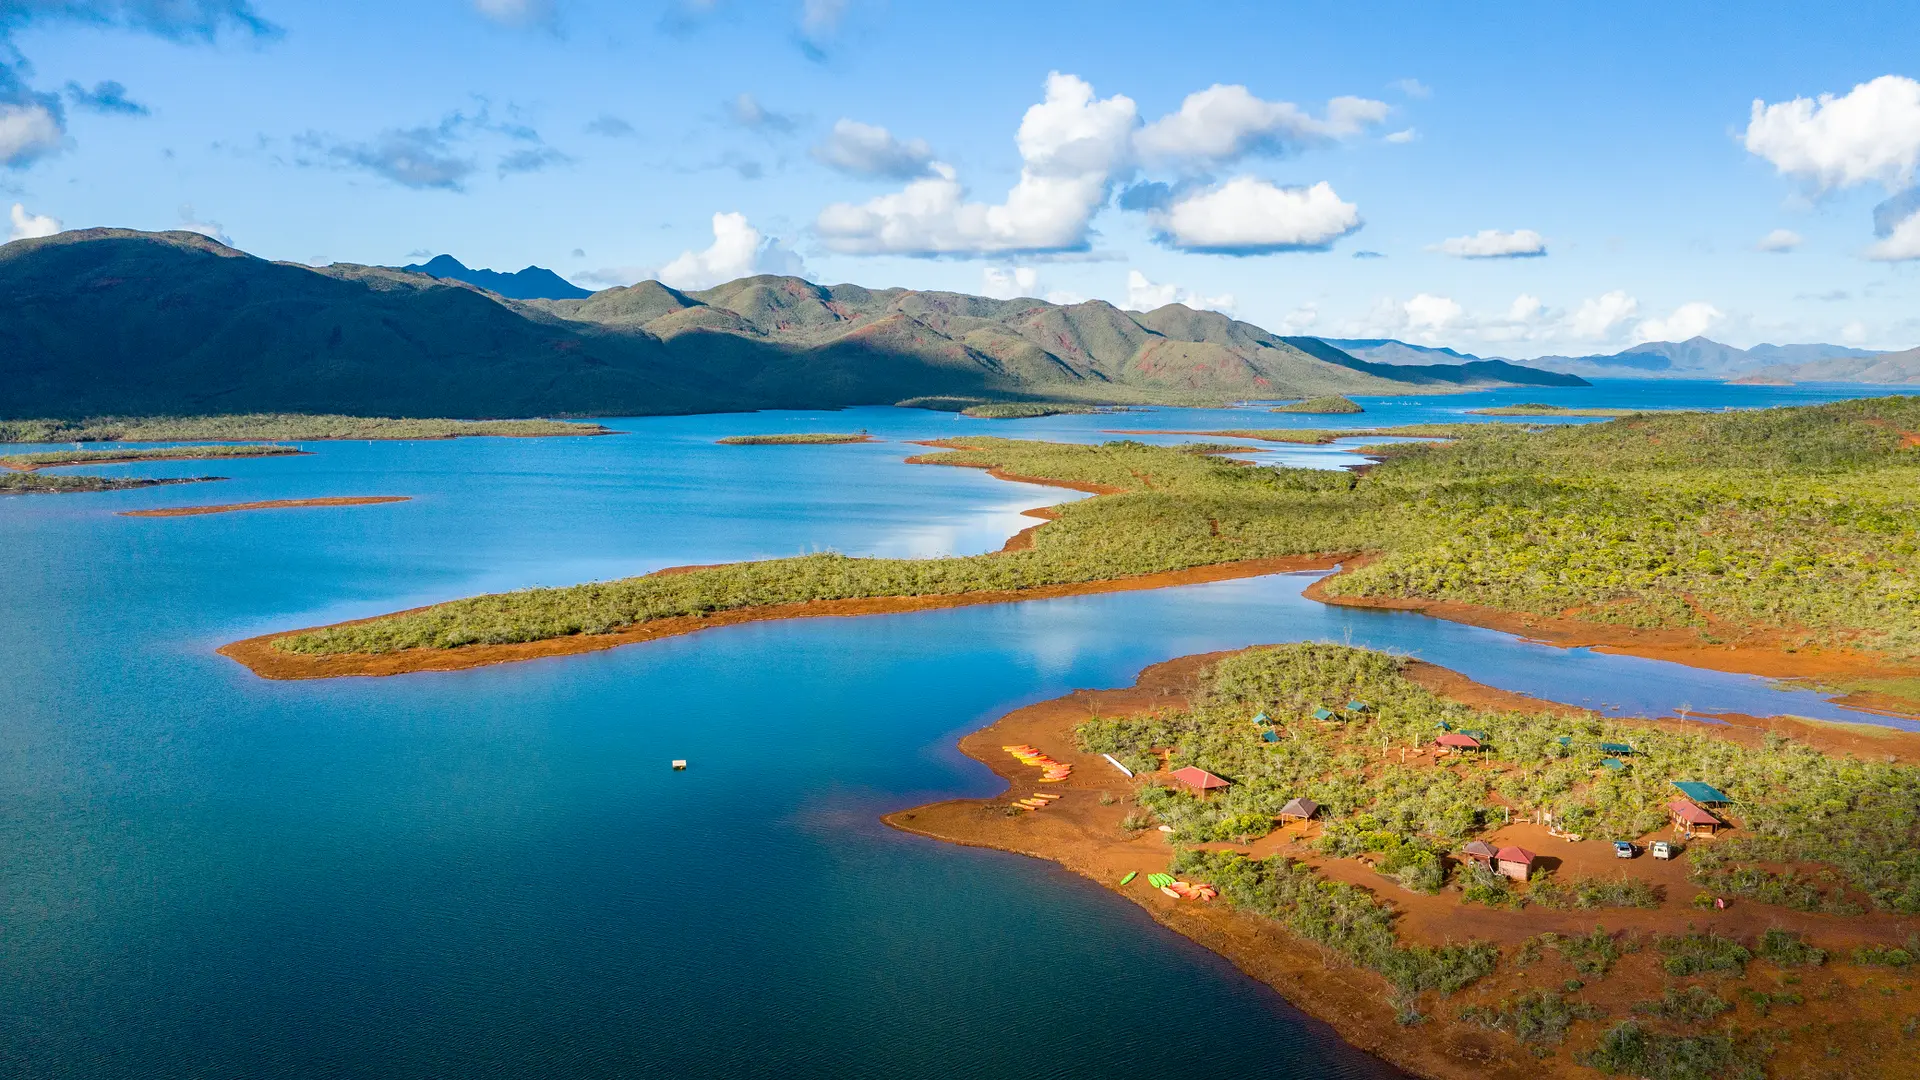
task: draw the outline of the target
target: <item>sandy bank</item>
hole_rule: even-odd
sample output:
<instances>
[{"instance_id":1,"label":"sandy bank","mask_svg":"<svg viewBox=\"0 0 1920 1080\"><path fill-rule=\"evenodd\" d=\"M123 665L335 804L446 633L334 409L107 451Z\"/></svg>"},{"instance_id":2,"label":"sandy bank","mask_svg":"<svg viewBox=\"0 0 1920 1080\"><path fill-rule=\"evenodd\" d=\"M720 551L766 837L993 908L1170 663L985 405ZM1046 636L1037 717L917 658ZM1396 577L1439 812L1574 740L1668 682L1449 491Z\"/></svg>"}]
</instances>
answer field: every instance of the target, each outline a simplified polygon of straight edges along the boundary
<instances>
[{"instance_id":1,"label":"sandy bank","mask_svg":"<svg viewBox=\"0 0 1920 1080\"><path fill-rule=\"evenodd\" d=\"M1138 715L1183 707L1200 671L1226 653L1181 658L1145 669L1131 688L1076 692L1021 709L960 740L960 749L1009 783L1007 793L994 799L950 801L899 811L882 819L897 829L952 843L995 849L1053 861L1137 903L1161 924L1222 955L1337 1031L1343 1039L1419 1075L1450 1078L1520 1078L1598 1075L1573 1063L1571 1050L1631 1013L1632 1003L1660 996L1664 983L1652 950L1630 957L1583 995L1607 1008L1607 1019L1581 1022L1570 1045L1542 1061L1512 1038L1457 1019L1460 1007L1561 984L1572 972L1555 958L1524 967L1505 960L1490 977L1448 1000L1428 995L1418 1005L1429 1020L1412 1028L1397 1023L1394 993L1386 980L1286 931L1273 920L1234 911L1225 901L1208 904L1170 899L1146 883L1147 874L1168 868L1173 849L1157 830L1127 833L1120 821L1134 809L1135 784L1100 756L1077 750L1072 728L1092 716ZM1309 845L1319 825L1292 825L1239 850L1258 857L1283 853L1328 877L1370 890L1397 910L1397 931L1405 941L1435 944L1478 937L1512 950L1540 932L1584 933L1596 926L1678 934L1691 925L1745 938L1777 926L1801 931L1823 948L1899 941L1920 922L1881 914L1849 918L1803 914L1741 901L1724 911L1698 911L1688 903L1695 891L1685 880L1685 864L1635 860L1634 871L1666 887L1666 902L1656 910L1553 911L1531 908L1516 912L1461 906L1453 894L1429 896L1409 892L1356 860L1320 857ZM1612 875L1619 866L1603 839L1574 844L1544 836L1542 827L1519 823L1497 831L1495 842L1519 843L1552 856L1563 877ZM1408 674L1446 696L1481 706L1571 712L1581 711L1484 686L1448 670L1416 662ZM1794 1007L1793 1020L1846 1023L1857 999L1879 993L1854 985L1874 978L1872 970L1830 965L1817 973L1848 984L1827 1000ZM1076 767L1066 783L1036 784L1037 770L1021 765L1000 747L1026 743ZM1905 1059L1894 1035L1886 1051L1860 1055L1855 1075L1902 1075ZM1042 792L1059 793L1062 799L1039 812L1008 814L1007 801ZM1920 753L1920 736L1897 733L1872 744L1912 760ZM1759 738L1758 729L1712 728L1694 722L1687 729L1735 739ZM1917 999L1910 986L1889 1009L1912 1009ZM1789 1064L1799 1047L1776 1054L1775 1067ZM1130 871L1139 875L1125 887L1117 883Z\"/></svg>"},{"instance_id":2,"label":"sandy bank","mask_svg":"<svg viewBox=\"0 0 1920 1080\"><path fill-rule=\"evenodd\" d=\"M0 459L0 468L18 472L37 472L45 469L94 467L107 465L229 460L265 457L310 456L310 451L273 448L254 453L218 453L157 456L125 456L91 457L73 460L42 462L23 462Z\"/></svg>"},{"instance_id":3,"label":"sandy bank","mask_svg":"<svg viewBox=\"0 0 1920 1080\"><path fill-rule=\"evenodd\" d=\"M411 497L387 496L383 497L336 497L265 501L242 503L121 511L118 516L153 518L192 516L257 510L355 506L394 503L410 501Z\"/></svg>"}]
</instances>

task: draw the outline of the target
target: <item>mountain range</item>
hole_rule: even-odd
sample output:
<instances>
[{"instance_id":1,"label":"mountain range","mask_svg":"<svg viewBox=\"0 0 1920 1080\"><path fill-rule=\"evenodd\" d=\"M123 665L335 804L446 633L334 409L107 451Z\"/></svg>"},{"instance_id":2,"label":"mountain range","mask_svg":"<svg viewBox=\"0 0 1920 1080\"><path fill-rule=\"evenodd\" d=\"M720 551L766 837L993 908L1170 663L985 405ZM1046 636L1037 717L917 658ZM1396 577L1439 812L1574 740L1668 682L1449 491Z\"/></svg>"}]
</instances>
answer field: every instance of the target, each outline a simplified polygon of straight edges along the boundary
<instances>
[{"instance_id":1,"label":"mountain range","mask_svg":"<svg viewBox=\"0 0 1920 1080\"><path fill-rule=\"evenodd\" d=\"M422 264L410 264L399 269L443 279L463 281L509 299L582 299L592 295L590 291L571 284L552 270L531 265L518 272L504 273L487 269L469 268L451 255L441 254Z\"/></svg>"},{"instance_id":2,"label":"mountain range","mask_svg":"<svg viewBox=\"0 0 1920 1080\"><path fill-rule=\"evenodd\" d=\"M1525 366L1591 377L1660 377L1726 379L1748 375L1763 369L1777 373L1802 365L1823 365L1822 371L1868 371L1874 366L1854 361L1871 361L1882 353L1832 344L1760 344L1744 350L1698 336L1681 342L1644 342L1613 354L1574 356L1551 355L1521 361ZM1447 348L1422 346L1392 339L1328 339L1330 343L1354 356L1378 363L1404 365L1477 362L1479 357ZM1778 374L1766 381L1796 381ZM1836 378L1831 381L1875 381L1866 379Z\"/></svg>"},{"instance_id":3,"label":"mountain range","mask_svg":"<svg viewBox=\"0 0 1920 1080\"><path fill-rule=\"evenodd\" d=\"M1138 314L1098 301L1063 306L1032 299L998 300L955 293L818 285L795 277L753 276L701 291L679 291L651 280L574 299L514 300L467 283L407 270L345 264L317 267L257 258L196 233L90 229L0 245L0 418L215 414L270 411L456 417L655 414L885 404L922 396L1113 403L1205 403L1342 394L1391 394L1492 385L1579 385L1580 379L1495 361L1409 368L1360 360L1317 339L1283 338L1217 313L1173 305Z\"/></svg>"}]
</instances>

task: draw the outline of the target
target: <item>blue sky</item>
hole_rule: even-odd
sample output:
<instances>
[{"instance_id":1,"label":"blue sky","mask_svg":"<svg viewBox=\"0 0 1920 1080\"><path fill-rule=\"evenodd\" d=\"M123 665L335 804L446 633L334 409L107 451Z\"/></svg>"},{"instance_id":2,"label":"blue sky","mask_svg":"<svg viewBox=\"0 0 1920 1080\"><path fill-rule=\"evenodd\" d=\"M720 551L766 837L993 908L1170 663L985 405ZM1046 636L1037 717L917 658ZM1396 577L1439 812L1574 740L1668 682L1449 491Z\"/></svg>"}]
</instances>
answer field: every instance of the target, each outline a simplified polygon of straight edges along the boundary
<instances>
[{"instance_id":1,"label":"blue sky","mask_svg":"<svg viewBox=\"0 0 1920 1080\"><path fill-rule=\"evenodd\" d=\"M1627 5L1578 12L1507 6L1061 3L921 5L895 0L547 0L0 0L0 30L12 55L0 75L0 180L16 236L54 227L201 228L270 259L399 264L441 251L498 270L538 263L595 288L654 276L692 288L750 271L797 271L816 281L1216 307L1271 328L1336 336L1393 336L1493 355L1612 351L1642 339L1703 333L1736 344L1822 340L1893 349L1920 345L1920 51L1920 12L1912 5L1742 5Z\"/></svg>"}]
</instances>

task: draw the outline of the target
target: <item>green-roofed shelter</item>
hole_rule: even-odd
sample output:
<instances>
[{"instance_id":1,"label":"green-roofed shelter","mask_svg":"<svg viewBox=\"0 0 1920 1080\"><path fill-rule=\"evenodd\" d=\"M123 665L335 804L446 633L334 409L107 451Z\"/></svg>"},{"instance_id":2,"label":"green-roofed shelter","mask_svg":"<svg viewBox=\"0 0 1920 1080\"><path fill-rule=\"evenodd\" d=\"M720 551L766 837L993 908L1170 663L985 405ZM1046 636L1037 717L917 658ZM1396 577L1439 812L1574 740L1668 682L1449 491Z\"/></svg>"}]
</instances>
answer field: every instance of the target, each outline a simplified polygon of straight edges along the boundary
<instances>
[{"instance_id":1,"label":"green-roofed shelter","mask_svg":"<svg viewBox=\"0 0 1920 1080\"><path fill-rule=\"evenodd\" d=\"M1252 723L1256 725L1269 725L1272 721L1268 715L1263 710L1253 718Z\"/></svg>"},{"instance_id":2,"label":"green-roofed shelter","mask_svg":"<svg viewBox=\"0 0 1920 1080\"><path fill-rule=\"evenodd\" d=\"M1630 755L1635 752L1630 744L1611 742L1603 742L1598 745L1601 752L1616 755Z\"/></svg>"},{"instance_id":3,"label":"green-roofed shelter","mask_svg":"<svg viewBox=\"0 0 1920 1080\"><path fill-rule=\"evenodd\" d=\"M1694 781L1674 781L1673 785L1695 803L1704 806L1724 805L1733 801L1726 794L1710 784Z\"/></svg>"},{"instance_id":4,"label":"green-roofed shelter","mask_svg":"<svg viewBox=\"0 0 1920 1080\"><path fill-rule=\"evenodd\" d=\"M1604 767L1614 771L1624 771L1626 768L1626 764L1618 758L1612 757L1607 757L1602 760L1601 765Z\"/></svg>"},{"instance_id":5,"label":"green-roofed shelter","mask_svg":"<svg viewBox=\"0 0 1920 1080\"><path fill-rule=\"evenodd\" d=\"M1331 720L1335 718L1335 714L1330 710L1324 707L1320 707L1315 709L1312 715L1315 719L1325 721Z\"/></svg>"},{"instance_id":6,"label":"green-roofed shelter","mask_svg":"<svg viewBox=\"0 0 1920 1080\"><path fill-rule=\"evenodd\" d=\"M1346 709L1351 712L1362 712L1368 710L1368 705L1364 702L1357 700L1351 700L1346 704Z\"/></svg>"}]
</instances>

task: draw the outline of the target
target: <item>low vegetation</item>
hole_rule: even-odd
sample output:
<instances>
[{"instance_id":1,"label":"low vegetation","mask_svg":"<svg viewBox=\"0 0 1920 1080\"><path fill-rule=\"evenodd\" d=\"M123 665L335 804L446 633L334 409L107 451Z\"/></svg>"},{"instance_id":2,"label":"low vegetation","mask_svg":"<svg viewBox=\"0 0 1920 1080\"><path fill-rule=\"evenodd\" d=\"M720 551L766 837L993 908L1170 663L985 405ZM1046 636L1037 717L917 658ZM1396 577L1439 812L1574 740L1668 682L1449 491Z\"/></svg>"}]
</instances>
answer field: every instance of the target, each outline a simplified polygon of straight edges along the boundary
<instances>
[{"instance_id":1,"label":"low vegetation","mask_svg":"<svg viewBox=\"0 0 1920 1080\"><path fill-rule=\"evenodd\" d=\"M1656 891L1632 876L1518 884L1460 867L1452 855L1464 843L1517 817L1549 812L1566 829L1603 837L1640 837L1664 825L1674 779L1709 779L1736 799L1741 827L1712 844L1693 844L1687 858L1710 863L1711 874L1746 873L1780 861L1817 865L1880 909L1920 914L1920 768L1830 756L1781 738L1754 748L1706 735L1599 718L1487 711L1443 699L1405 677L1405 660L1377 652L1326 644L1296 644L1245 652L1221 660L1206 672L1189 708L1145 717L1091 718L1076 729L1081 748L1156 769L1155 749L1171 748L1171 766L1195 765L1232 781L1230 789L1202 800L1173 787L1144 786L1139 799L1184 842L1233 839L1248 815L1273 819L1292 797L1309 797L1323 806L1319 850L1333 857L1372 856L1377 870L1418 891L1460 887L1463 899L1505 908L1528 904L1573 910L1656 905ZM1471 757L1411 756L1444 729L1479 732L1485 749ZM1633 765L1623 772L1601 768L1602 743L1629 743ZM1703 941L1675 945L1690 966Z\"/></svg>"},{"instance_id":2,"label":"low vegetation","mask_svg":"<svg viewBox=\"0 0 1920 1080\"><path fill-rule=\"evenodd\" d=\"M303 452L293 447L269 445L202 445L152 448L108 448L42 452L0 456L0 468L17 471L31 471L53 467L113 463L172 460L209 460L294 455Z\"/></svg>"},{"instance_id":3,"label":"low vegetation","mask_svg":"<svg viewBox=\"0 0 1920 1080\"><path fill-rule=\"evenodd\" d=\"M0 471L0 495L89 493L207 481L219 479L214 477L153 479L145 478L81 476Z\"/></svg>"},{"instance_id":4,"label":"low vegetation","mask_svg":"<svg viewBox=\"0 0 1920 1080\"><path fill-rule=\"evenodd\" d=\"M1315 414L1322 415L1357 414L1364 412L1363 407L1345 396L1331 395L1317 397L1272 407L1269 411L1279 413Z\"/></svg>"},{"instance_id":5,"label":"low vegetation","mask_svg":"<svg viewBox=\"0 0 1920 1080\"><path fill-rule=\"evenodd\" d=\"M99 417L82 420L0 420L0 443L245 441L250 440L395 440L487 436L538 437L606 434L609 430L598 424L543 420L474 420L416 419L294 414L245 414L197 417Z\"/></svg>"},{"instance_id":6,"label":"low vegetation","mask_svg":"<svg viewBox=\"0 0 1920 1080\"><path fill-rule=\"evenodd\" d=\"M1593 1005L1571 1000L1551 990L1538 990L1502 1001L1496 1006L1476 1005L1463 1008L1459 1014L1460 1019L1510 1034L1524 1045L1556 1045L1562 1043L1575 1021L1597 1019L1605 1014Z\"/></svg>"},{"instance_id":7,"label":"low vegetation","mask_svg":"<svg viewBox=\"0 0 1920 1080\"><path fill-rule=\"evenodd\" d=\"M1509 406L1502 406L1468 410L1469 415L1507 417L1618 418L1632 416L1649 410L1593 407L1569 407L1540 403L1522 403Z\"/></svg>"},{"instance_id":8,"label":"low vegetation","mask_svg":"<svg viewBox=\"0 0 1920 1080\"><path fill-rule=\"evenodd\" d=\"M1920 649L1920 463L1904 432L1920 431L1920 399L1880 398L1751 412L1642 414L1606 423L1533 429L1507 424L1449 424L1446 443L1401 443L1369 448L1387 459L1363 476L1304 469L1262 468L1134 442L1081 446L976 438L930 460L993 467L1024 476L1112 488L1120 493L1066 505L1026 551L916 562L813 557L459 601L412 614L286 638L281 647L312 654L454 647L613 631L652 618L801 600L968 592L1109 579L1264 557L1367 550L1379 557L1326 585L1334 597L1446 600L1513 612L1648 628L1693 630L1705 644L1728 632L1762 634L1787 644L1842 643L1904 659Z\"/></svg>"},{"instance_id":9,"label":"low vegetation","mask_svg":"<svg viewBox=\"0 0 1920 1080\"><path fill-rule=\"evenodd\" d=\"M1021 402L999 402L972 405L960 410L961 414L970 417L984 419L1009 419L1032 418L1066 414L1090 414L1105 411L1096 406L1061 403Z\"/></svg>"},{"instance_id":10,"label":"low vegetation","mask_svg":"<svg viewBox=\"0 0 1920 1080\"><path fill-rule=\"evenodd\" d=\"M1660 1033L1635 1020L1625 1020L1611 1028L1592 1052L1577 1056L1579 1061L1608 1075L1620 1075L1651 1080L1763 1080L1765 1048L1737 1041L1733 1036L1721 1034L1677 1035Z\"/></svg>"},{"instance_id":11,"label":"low vegetation","mask_svg":"<svg viewBox=\"0 0 1920 1080\"><path fill-rule=\"evenodd\" d=\"M1733 1004L1707 988L1695 985L1683 989L1668 986L1661 999L1636 1003L1631 1009L1637 1014L1676 1023L1699 1024L1708 1022L1733 1008Z\"/></svg>"},{"instance_id":12,"label":"low vegetation","mask_svg":"<svg viewBox=\"0 0 1920 1080\"><path fill-rule=\"evenodd\" d=\"M729 436L716 440L720 445L824 445L862 443L874 440L866 432L848 434L818 433L774 434Z\"/></svg>"}]
</instances>

